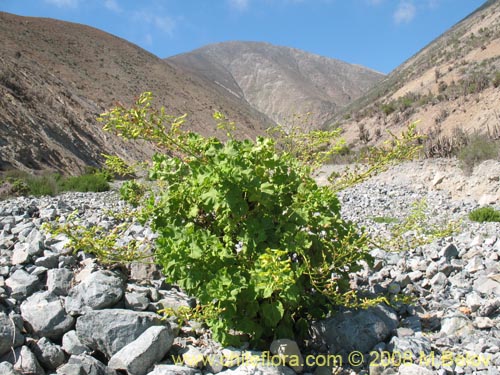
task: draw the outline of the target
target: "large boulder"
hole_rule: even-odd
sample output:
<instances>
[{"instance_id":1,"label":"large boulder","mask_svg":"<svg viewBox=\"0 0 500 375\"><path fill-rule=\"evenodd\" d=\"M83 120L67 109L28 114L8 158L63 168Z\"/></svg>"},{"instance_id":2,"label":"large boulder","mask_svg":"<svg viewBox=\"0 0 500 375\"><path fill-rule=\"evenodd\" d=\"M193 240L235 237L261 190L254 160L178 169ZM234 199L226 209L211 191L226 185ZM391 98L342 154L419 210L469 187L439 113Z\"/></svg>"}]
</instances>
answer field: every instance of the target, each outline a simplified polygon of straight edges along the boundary
<instances>
[{"instance_id":1,"label":"large boulder","mask_svg":"<svg viewBox=\"0 0 500 375\"><path fill-rule=\"evenodd\" d=\"M165 324L159 315L149 312L137 312L129 310L119 309L92 310L77 319L76 326L76 333L82 344L86 345L90 348L101 352L108 358L110 358L121 349L135 340L144 332L151 327Z\"/></svg>"},{"instance_id":2,"label":"large boulder","mask_svg":"<svg viewBox=\"0 0 500 375\"><path fill-rule=\"evenodd\" d=\"M0 312L0 357L10 351L12 347L18 347L24 343L24 337L15 323L9 316L2 312Z\"/></svg>"},{"instance_id":3,"label":"large boulder","mask_svg":"<svg viewBox=\"0 0 500 375\"><path fill-rule=\"evenodd\" d=\"M376 344L386 340L391 336L398 326L398 322L397 315L394 310L382 304L365 310L346 311L342 313L338 313L331 318L317 323L313 328L320 341L325 343L331 353L345 353L355 351L359 351L363 353L369 352Z\"/></svg>"},{"instance_id":4,"label":"large boulder","mask_svg":"<svg viewBox=\"0 0 500 375\"><path fill-rule=\"evenodd\" d=\"M108 365L112 369L125 371L131 375L146 375L148 369L153 367L153 365L161 360L167 353L172 345L174 338L173 333L169 326L154 326L149 328L134 341L124 347L110 358Z\"/></svg>"},{"instance_id":5,"label":"large boulder","mask_svg":"<svg viewBox=\"0 0 500 375\"><path fill-rule=\"evenodd\" d=\"M108 308L113 306L122 299L125 289L124 281L121 277L110 271L102 270L90 274L79 284L70 291L66 301L66 309L71 315L81 314L89 310L96 310Z\"/></svg>"},{"instance_id":6,"label":"large boulder","mask_svg":"<svg viewBox=\"0 0 500 375\"><path fill-rule=\"evenodd\" d=\"M21 314L32 333L39 337L44 337L57 340L61 338L65 332L71 330L74 325L74 318L67 314L59 297L49 292L37 292L21 304Z\"/></svg>"}]
</instances>

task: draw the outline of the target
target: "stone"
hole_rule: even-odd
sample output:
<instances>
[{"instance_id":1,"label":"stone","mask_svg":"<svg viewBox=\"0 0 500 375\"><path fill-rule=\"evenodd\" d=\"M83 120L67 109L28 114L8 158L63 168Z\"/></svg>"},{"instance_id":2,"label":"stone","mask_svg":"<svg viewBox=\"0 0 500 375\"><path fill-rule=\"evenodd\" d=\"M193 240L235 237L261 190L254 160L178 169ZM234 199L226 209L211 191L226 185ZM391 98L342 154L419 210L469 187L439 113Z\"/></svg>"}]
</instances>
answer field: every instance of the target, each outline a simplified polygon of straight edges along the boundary
<instances>
[{"instance_id":1,"label":"stone","mask_svg":"<svg viewBox=\"0 0 500 375\"><path fill-rule=\"evenodd\" d=\"M28 250L28 244L24 243L19 243L19 242L15 244L14 249L12 255L11 263L14 265L24 264L29 262L31 258L30 254Z\"/></svg>"},{"instance_id":2,"label":"stone","mask_svg":"<svg viewBox=\"0 0 500 375\"><path fill-rule=\"evenodd\" d=\"M406 364L399 367L398 375L434 375L433 371L424 367L412 363L410 364Z\"/></svg>"},{"instance_id":3,"label":"stone","mask_svg":"<svg viewBox=\"0 0 500 375\"><path fill-rule=\"evenodd\" d=\"M349 310L343 313L339 313L329 319L317 323L313 328L316 337L327 344L330 353L335 353L356 351L360 351L364 353L368 352L378 343L386 340L396 329L398 325L398 319L396 313L390 308L382 304L365 310L351 311Z\"/></svg>"},{"instance_id":4,"label":"stone","mask_svg":"<svg viewBox=\"0 0 500 375\"><path fill-rule=\"evenodd\" d=\"M113 369L126 371L130 375L143 375L166 355L172 345L174 338L172 331L169 326L152 326L139 336L137 339L125 346L111 357L107 366Z\"/></svg>"},{"instance_id":5,"label":"stone","mask_svg":"<svg viewBox=\"0 0 500 375\"><path fill-rule=\"evenodd\" d=\"M59 260L59 256L51 252L46 252L44 256L42 257L36 258L34 262L35 265L38 266L44 267L48 269L54 269L58 267Z\"/></svg>"},{"instance_id":6,"label":"stone","mask_svg":"<svg viewBox=\"0 0 500 375\"><path fill-rule=\"evenodd\" d=\"M38 361L36 357L27 346L23 346L20 348L16 349L16 355L15 357L17 360L14 365L14 369L24 374L45 375L45 371L44 370Z\"/></svg>"},{"instance_id":7,"label":"stone","mask_svg":"<svg viewBox=\"0 0 500 375\"><path fill-rule=\"evenodd\" d=\"M272 342L270 346L270 350L272 354L277 355L282 359L285 364L292 368L295 372L299 373L303 371L304 367L304 360L297 343L295 341L287 339L279 339Z\"/></svg>"},{"instance_id":8,"label":"stone","mask_svg":"<svg viewBox=\"0 0 500 375\"><path fill-rule=\"evenodd\" d=\"M494 295L500 297L500 282L494 278L490 276L482 276L477 279L473 284L473 288L476 292L481 293L488 295Z\"/></svg>"},{"instance_id":9,"label":"stone","mask_svg":"<svg viewBox=\"0 0 500 375\"><path fill-rule=\"evenodd\" d=\"M423 336L418 336L396 337L396 336L391 338L391 340L388 345L388 351L395 353L401 353L401 357L405 353L412 353L413 360L420 358L422 354L429 355L431 352L431 341L427 338Z\"/></svg>"},{"instance_id":10,"label":"stone","mask_svg":"<svg viewBox=\"0 0 500 375\"><path fill-rule=\"evenodd\" d=\"M179 366L177 365L165 365L161 364L163 365L156 365L153 371L148 373L147 375L198 375L202 373L198 370L192 368Z\"/></svg>"},{"instance_id":11,"label":"stone","mask_svg":"<svg viewBox=\"0 0 500 375\"><path fill-rule=\"evenodd\" d=\"M442 272L438 272L438 273L434 275L430 281L430 284L432 288L432 290L436 291L440 291L444 289L448 283L448 279L446 275Z\"/></svg>"},{"instance_id":12,"label":"stone","mask_svg":"<svg viewBox=\"0 0 500 375\"><path fill-rule=\"evenodd\" d=\"M475 273L484 269L484 267L482 259L480 256L476 256L471 259L468 262L465 268L466 271L470 273Z\"/></svg>"},{"instance_id":13,"label":"stone","mask_svg":"<svg viewBox=\"0 0 500 375\"><path fill-rule=\"evenodd\" d=\"M469 319L464 315L457 313L446 317L442 319L441 324L441 330L440 332L446 336L450 337L459 336L465 336L469 334L473 331L473 326Z\"/></svg>"},{"instance_id":14,"label":"stone","mask_svg":"<svg viewBox=\"0 0 500 375\"><path fill-rule=\"evenodd\" d=\"M479 308L483 303L482 299L479 294L475 292L472 292L466 295L466 305L470 308L471 312L476 312Z\"/></svg>"},{"instance_id":15,"label":"stone","mask_svg":"<svg viewBox=\"0 0 500 375\"><path fill-rule=\"evenodd\" d=\"M137 311L142 311L146 310L149 305L150 301L149 300L145 295L141 293L131 292L127 292L124 299L125 301L125 308Z\"/></svg>"},{"instance_id":16,"label":"stone","mask_svg":"<svg viewBox=\"0 0 500 375\"><path fill-rule=\"evenodd\" d=\"M456 246L452 243L449 244L441 250L440 255L441 257L446 259L448 261L459 256L459 252Z\"/></svg>"},{"instance_id":17,"label":"stone","mask_svg":"<svg viewBox=\"0 0 500 375\"><path fill-rule=\"evenodd\" d=\"M219 374L230 375L296 375L296 373L291 369L287 367L283 366L271 366L259 365L255 366L247 365L243 365L236 368L227 370L219 373ZM162 374L153 374L156 375L164 375Z\"/></svg>"},{"instance_id":18,"label":"stone","mask_svg":"<svg viewBox=\"0 0 500 375\"><path fill-rule=\"evenodd\" d=\"M50 370L56 370L60 366L65 363L66 359L65 354L63 350L60 346L53 343L45 337L39 340L32 346L32 350L39 362L45 369Z\"/></svg>"},{"instance_id":19,"label":"stone","mask_svg":"<svg viewBox=\"0 0 500 375\"><path fill-rule=\"evenodd\" d=\"M37 290L38 290L40 286L39 279L35 276L31 275L24 270L18 268L5 282L5 284L9 293L11 297L17 300L24 300Z\"/></svg>"},{"instance_id":20,"label":"stone","mask_svg":"<svg viewBox=\"0 0 500 375\"><path fill-rule=\"evenodd\" d=\"M63 350L69 354L74 355L86 354L91 352L91 349L87 346L81 343L81 342L77 335L75 329L67 332L63 335L62 342L62 346Z\"/></svg>"},{"instance_id":21,"label":"stone","mask_svg":"<svg viewBox=\"0 0 500 375\"><path fill-rule=\"evenodd\" d=\"M197 348L191 345L190 345L186 347L182 353L183 363L187 366L193 368L202 368L204 360L204 356L202 352Z\"/></svg>"},{"instance_id":22,"label":"stone","mask_svg":"<svg viewBox=\"0 0 500 375\"><path fill-rule=\"evenodd\" d=\"M7 362L1 362L0 365L0 374L5 375L22 375L21 373L14 369L13 365L11 363Z\"/></svg>"},{"instance_id":23,"label":"stone","mask_svg":"<svg viewBox=\"0 0 500 375\"><path fill-rule=\"evenodd\" d=\"M150 327L164 324L160 316L154 313L146 312L137 312L129 310L120 309L90 310L84 315L78 318L76 325L76 332L78 337L83 344L94 350L100 351L108 358L110 358L121 349L136 339Z\"/></svg>"},{"instance_id":24,"label":"stone","mask_svg":"<svg viewBox=\"0 0 500 375\"><path fill-rule=\"evenodd\" d=\"M73 272L66 268L58 268L56 269L49 269L47 272L47 278L46 285L48 291L60 296L66 296L71 288L71 284L73 279Z\"/></svg>"},{"instance_id":25,"label":"stone","mask_svg":"<svg viewBox=\"0 0 500 375\"><path fill-rule=\"evenodd\" d=\"M81 314L85 311L103 309L113 306L122 299L125 289L123 279L112 272L104 270L100 270L91 274L75 287L71 289L66 300L66 309L71 315Z\"/></svg>"},{"instance_id":26,"label":"stone","mask_svg":"<svg viewBox=\"0 0 500 375\"><path fill-rule=\"evenodd\" d=\"M24 342L24 337L21 333L18 327L13 319L3 312L0 312L0 357L10 351L13 346L15 348L21 346Z\"/></svg>"},{"instance_id":27,"label":"stone","mask_svg":"<svg viewBox=\"0 0 500 375\"><path fill-rule=\"evenodd\" d=\"M75 364L66 364L57 369L57 374L60 375L88 375L88 374L81 365Z\"/></svg>"},{"instance_id":28,"label":"stone","mask_svg":"<svg viewBox=\"0 0 500 375\"><path fill-rule=\"evenodd\" d=\"M109 368L101 362L95 358L89 355L82 354L77 356L76 355L72 355L66 364L72 366L70 371L78 371L74 373L78 375L78 372L83 370L83 374L88 375L116 375L115 371ZM66 375L66 372L59 372L59 368L57 373L62 375Z\"/></svg>"},{"instance_id":29,"label":"stone","mask_svg":"<svg viewBox=\"0 0 500 375\"><path fill-rule=\"evenodd\" d=\"M496 326L495 321L487 317L476 317L473 324L474 324L475 327L479 329L490 329Z\"/></svg>"},{"instance_id":30,"label":"stone","mask_svg":"<svg viewBox=\"0 0 500 375\"><path fill-rule=\"evenodd\" d=\"M74 325L74 320L71 316L67 314L59 297L49 292L38 292L25 300L21 305L21 315L26 322L31 332L37 336L57 340L61 338L65 332L69 331Z\"/></svg>"}]
</instances>

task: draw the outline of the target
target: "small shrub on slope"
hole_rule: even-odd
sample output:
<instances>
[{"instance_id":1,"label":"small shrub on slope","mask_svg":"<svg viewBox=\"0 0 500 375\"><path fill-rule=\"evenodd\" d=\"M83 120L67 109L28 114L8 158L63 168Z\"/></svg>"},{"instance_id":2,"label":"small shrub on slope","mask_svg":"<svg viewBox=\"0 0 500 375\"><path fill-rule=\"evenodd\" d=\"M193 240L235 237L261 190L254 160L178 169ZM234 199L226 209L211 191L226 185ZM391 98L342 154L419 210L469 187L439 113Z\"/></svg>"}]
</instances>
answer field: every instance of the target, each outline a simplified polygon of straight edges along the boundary
<instances>
[{"instance_id":1,"label":"small shrub on slope","mask_svg":"<svg viewBox=\"0 0 500 375\"><path fill-rule=\"evenodd\" d=\"M500 211L496 210L492 207L488 206L489 207L482 207L474 210L469 213L469 219L472 221L481 222L479 223L486 222L500 222Z\"/></svg>"}]
</instances>

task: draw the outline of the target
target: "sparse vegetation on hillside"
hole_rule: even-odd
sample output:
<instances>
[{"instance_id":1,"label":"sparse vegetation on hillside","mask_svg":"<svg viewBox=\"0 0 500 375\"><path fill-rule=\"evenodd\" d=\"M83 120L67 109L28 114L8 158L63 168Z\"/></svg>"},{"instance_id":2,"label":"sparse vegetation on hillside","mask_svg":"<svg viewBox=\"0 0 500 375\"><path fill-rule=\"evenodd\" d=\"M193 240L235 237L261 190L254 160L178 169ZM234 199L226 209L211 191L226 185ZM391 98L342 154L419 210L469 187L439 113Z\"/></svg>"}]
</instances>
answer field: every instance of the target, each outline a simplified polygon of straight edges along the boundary
<instances>
[{"instance_id":1,"label":"sparse vegetation on hillside","mask_svg":"<svg viewBox=\"0 0 500 375\"><path fill-rule=\"evenodd\" d=\"M45 173L41 175L33 175L26 172L11 170L3 173L0 179L0 198L4 198L10 196L45 196L43 195L53 196L66 191L93 192L100 192L109 190L110 186L108 182L110 178L109 174L99 171L94 171L78 176L63 176L57 173Z\"/></svg>"},{"instance_id":2,"label":"sparse vegetation on hillside","mask_svg":"<svg viewBox=\"0 0 500 375\"><path fill-rule=\"evenodd\" d=\"M500 222L500 211L495 209L490 206L478 208L469 213L469 219L473 221L480 222Z\"/></svg>"},{"instance_id":3,"label":"sparse vegetation on hillside","mask_svg":"<svg viewBox=\"0 0 500 375\"><path fill-rule=\"evenodd\" d=\"M311 177L311 168L323 154L310 150L311 155L305 155L297 148L278 147L274 139L261 137L254 141L238 141L229 134L226 142L181 130L185 118L166 115L164 109L156 110L151 106L151 95L143 94L132 108L117 107L102 116L106 128L128 138L152 140L166 149L166 153L155 156L149 176L160 184L155 189L145 190L140 186L131 184L122 191L124 197L137 206L136 218L150 222L158 234L156 259L163 267L168 280L197 297L200 304L194 315L203 317L210 327L215 338L226 344L249 340L256 347L272 338L302 336L307 328L306 320L323 317L336 306L367 306L387 299L383 296L365 300L349 287L348 274L360 268L360 260L370 262L368 236L353 223L343 220L340 214L340 206L335 194L338 188L352 185L384 169L394 161L411 157L418 152L417 137L411 128L404 137L395 138L389 149L374 149L367 155L373 163L369 169L357 175L349 174L337 180L334 187L319 187ZM89 251L102 255L102 249L91 250L92 242L86 242ZM228 129L226 117L218 115L224 129ZM314 133L311 139L323 139ZM112 247L104 255L113 255Z\"/></svg>"}]
</instances>

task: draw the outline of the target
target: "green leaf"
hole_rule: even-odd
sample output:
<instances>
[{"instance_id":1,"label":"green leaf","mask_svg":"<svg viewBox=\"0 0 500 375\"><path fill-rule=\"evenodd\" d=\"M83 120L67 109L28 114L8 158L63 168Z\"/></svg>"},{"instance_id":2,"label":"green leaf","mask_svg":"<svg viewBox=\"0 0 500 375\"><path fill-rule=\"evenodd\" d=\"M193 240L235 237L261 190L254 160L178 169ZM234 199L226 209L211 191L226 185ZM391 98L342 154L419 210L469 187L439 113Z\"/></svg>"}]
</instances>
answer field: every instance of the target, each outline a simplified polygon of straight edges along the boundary
<instances>
[{"instance_id":1,"label":"green leaf","mask_svg":"<svg viewBox=\"0 0 500 375\"><path fill-rule=\"evenodd\" d=\"M265 302L261 304L261 314L265 323L267 327L276 327L282 318L284 313L284 309L282 304L279 300L274 302Z\"/></svg>"}]
</instances>

